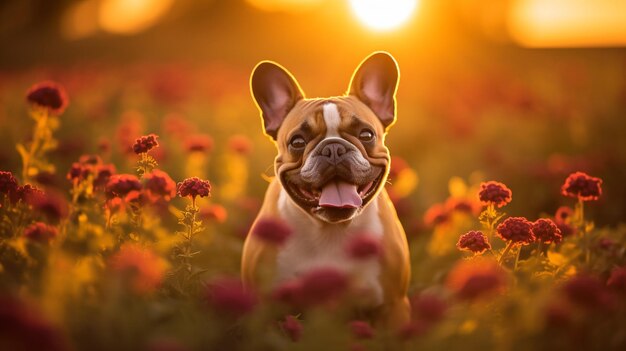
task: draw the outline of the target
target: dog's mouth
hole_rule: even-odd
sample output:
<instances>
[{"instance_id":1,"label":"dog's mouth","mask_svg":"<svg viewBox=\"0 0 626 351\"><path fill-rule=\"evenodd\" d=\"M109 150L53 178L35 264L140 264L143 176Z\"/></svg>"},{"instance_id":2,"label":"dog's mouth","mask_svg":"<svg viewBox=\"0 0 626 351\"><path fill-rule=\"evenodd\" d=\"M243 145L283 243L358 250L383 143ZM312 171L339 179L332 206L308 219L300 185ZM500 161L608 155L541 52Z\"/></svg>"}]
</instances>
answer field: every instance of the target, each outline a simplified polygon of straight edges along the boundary
<instances>
[{"instance_id":1,"label":"dog's mouth","mask_svg":"<svg viewBox=\"0 0 626 351\"><path fill-rule=\"evenodd\" d=\"M324 217L332 217L334 222L335 221L351 217L367 204L374 196L384 177L384 173L381 168L374 179L366 183L359 185L338 177L332 178L320 186L315 186L311 184L304 184L291 181L286 177L282 177L287 190L292 199L301 207L308 211L315 213L325 213Z\"/></svg>"}]
</instances>

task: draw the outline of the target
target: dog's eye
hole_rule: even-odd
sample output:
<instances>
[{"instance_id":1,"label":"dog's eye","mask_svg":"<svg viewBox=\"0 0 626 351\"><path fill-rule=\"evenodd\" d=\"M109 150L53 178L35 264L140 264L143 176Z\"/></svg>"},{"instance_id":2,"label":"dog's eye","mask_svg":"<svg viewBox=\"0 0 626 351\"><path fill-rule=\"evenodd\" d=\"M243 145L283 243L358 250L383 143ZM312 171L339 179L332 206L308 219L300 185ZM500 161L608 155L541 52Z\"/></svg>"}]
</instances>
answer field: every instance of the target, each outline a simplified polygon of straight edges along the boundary
<instances>
[{"instance_id":1,"label":"dog's eye","mask_svg":"<svg viewBox=\"0 0 626 351\"><path fill-rule=\"evenodd\" d=\"M367 129L365 129L361 131L359 135L359 139L364 142L368 142L373 140L374 138L374 134L371 130Z\"/></svg>"},{"instance_id":2,"label":"dog's eye","mask_svg":"<svg viewBox=\"0 0 626 351\"><path fill-rule=\"evenodd\" d=\"M291 139L290 144L290 146L295 149L298 150L302 149L306 146L306 142L304 138L300 136L295 136Z\"/></svg>"}]
</instances>

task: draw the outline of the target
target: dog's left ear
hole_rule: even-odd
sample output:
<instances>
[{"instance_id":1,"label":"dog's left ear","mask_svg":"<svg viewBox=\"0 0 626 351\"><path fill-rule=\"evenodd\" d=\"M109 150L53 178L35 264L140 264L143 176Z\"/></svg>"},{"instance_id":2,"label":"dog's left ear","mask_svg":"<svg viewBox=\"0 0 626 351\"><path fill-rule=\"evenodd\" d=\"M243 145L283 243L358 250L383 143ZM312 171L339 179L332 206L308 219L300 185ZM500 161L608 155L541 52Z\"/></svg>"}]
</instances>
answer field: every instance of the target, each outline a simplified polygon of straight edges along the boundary
<instances>
[{"instance_id":1,"label":"dog's left ear","mask_svg":"<svg viewBox=\"0 0 626 351\"><path fill-rule=\"evenodd\" d=\"M362 61L353 74L348 90L348 94L356 97L370 108L378 117L386 129L394 123L396 116L396 102L395 96L399 80L399 69L395 60L389 53L383 52L374 52Z\"/></svg>"}]
</instances>

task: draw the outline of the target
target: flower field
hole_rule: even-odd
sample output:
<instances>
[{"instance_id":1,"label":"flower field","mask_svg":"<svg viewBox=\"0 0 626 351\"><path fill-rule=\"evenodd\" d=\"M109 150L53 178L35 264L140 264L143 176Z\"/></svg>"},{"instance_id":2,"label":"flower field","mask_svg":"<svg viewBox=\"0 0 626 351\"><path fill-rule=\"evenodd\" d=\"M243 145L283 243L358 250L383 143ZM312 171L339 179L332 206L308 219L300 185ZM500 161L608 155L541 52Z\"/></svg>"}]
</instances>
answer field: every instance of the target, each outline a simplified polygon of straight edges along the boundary
<instances>
[{"instance_id":1,"label":"flower field","mask_svg":"<svg viewBox=\"0 0 626 351\"><path fill-rule=\"evenodd\" d=\"M420 349L623 349L626 345L626 228L608 208L623 206L623 200L610 193L623 191L622 179L600 159L576 160L577 156L549 156L547 165L535 164L528 174L494 161L468 175L442 175L424 167L418 153L401 146L403 133L390 132L394 154L388 188L407 233L411 251L412 277L410 288L412 321L395 331L372 324L365 315L354 315L345 292L351 277L332 269L319 268L271 291L254 292L243 289L238 274L243 241L259 208L264 190L271 173L272 145L260 133L260 123L245 125L233 121L241 114L253 112L247 120L256 121L248 95L221 95L228 86L197 98L189 86L199 81L179 78L185 71L160 76L165 82L144 79L120 93L121 83L94 71L92 85L83 80L87 72L59 71L40 75L58 77L62 84L45 81L20 90L35 73L14 76L2 88L3 119L0 165L0 348L8 350L128 349L133 350L306 350L328 345L337 350ZM272 218L261 221L252 233L274 245L282 245L296 229ZM376 240L364 235L345 248L354 260L377 260L381 248ZM211 69L230 75L222 81L242 81L245 73ZM434 142L434 152L442 157L446 145ZM447 195L424 189L447 187ZM446 178L427 184L433 173ZM516 148L503 146L503 154Z\"/></svg>"}]
</instances>

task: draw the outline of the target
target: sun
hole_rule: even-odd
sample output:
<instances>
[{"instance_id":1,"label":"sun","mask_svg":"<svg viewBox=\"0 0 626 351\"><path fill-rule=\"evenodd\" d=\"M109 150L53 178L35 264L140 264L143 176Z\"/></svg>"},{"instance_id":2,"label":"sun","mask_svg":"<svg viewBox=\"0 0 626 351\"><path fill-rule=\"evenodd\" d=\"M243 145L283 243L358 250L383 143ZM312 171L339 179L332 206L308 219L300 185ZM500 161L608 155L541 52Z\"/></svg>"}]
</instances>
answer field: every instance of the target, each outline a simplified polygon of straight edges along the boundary
<instances>
[{"instance_id":1,"label":"sun","mask_svg":"<svg viewBox=\"0 0 626 351\"><path fill-rule=\"evenodd\" d=\"M390 30L396 28L408 20L415 10L419 0L350 0L351 7L360 21L369 27L375 30L384 31Z\"/></svg>"}]
</instances>

